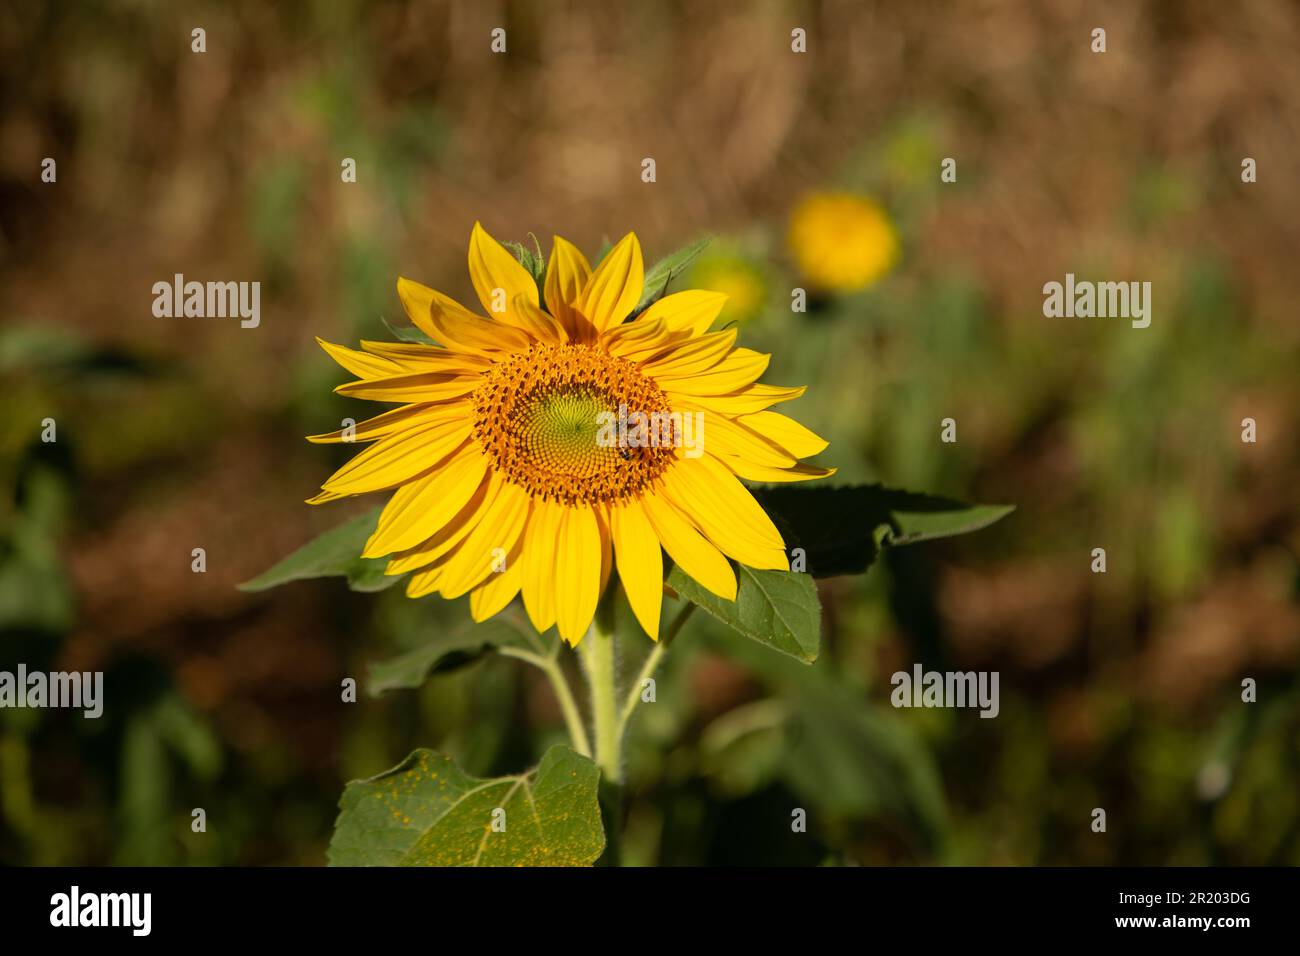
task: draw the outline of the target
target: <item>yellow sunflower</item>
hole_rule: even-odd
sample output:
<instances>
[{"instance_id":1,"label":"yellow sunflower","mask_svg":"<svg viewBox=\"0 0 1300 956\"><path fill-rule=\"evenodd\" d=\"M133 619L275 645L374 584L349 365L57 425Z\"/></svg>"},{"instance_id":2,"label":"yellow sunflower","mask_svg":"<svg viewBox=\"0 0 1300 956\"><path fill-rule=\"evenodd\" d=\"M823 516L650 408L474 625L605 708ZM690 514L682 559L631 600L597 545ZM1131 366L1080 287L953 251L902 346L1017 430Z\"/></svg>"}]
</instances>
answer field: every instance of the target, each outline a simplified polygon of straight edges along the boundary
<instances>
[{"instance_id":1,"label":"yellow sunflower","mask_svg":"<svg viewBox=\"0 0 1300 956\"><path fill-rule=\"evenodd\" d=\"M688 290L662 297L633 318L643 293L643 255L635 234L624 236L594 271L577 247L556 236L541 292L531 273L476 222L469 244L469 272L488 319L416 281L400 278L396 288L410 320L436 344L363 342L359 351L321 341L322 348L358 379L336 389L340 394L399 406L346 430L308 437L311 442L373 442L330 477L309 504L378 491L393 492L362 555L388 558L388 574L410 573L407 595L470 596L471 615L479 622L499 612L520 592L530 621L541 632L555 624L564 640L576 646L591 623L601 594L616 567L636 619L657 640L664 574L663 551L687 574L721 598L735 600L737 581L728 557L753 568L787 569L781 534L739 479L785 483L827 476L833 471L798 462L825 449L827 442L769 406L799 397L805 389L757 384L771 356L735 347L736 330L708 331L727 296Z\"/></svg>"},{"instance_id":2,"label":"yellow sunflower","mask_svg":"<svg viewBox=\"0 0 1300 956\"><path fill-rule=\"evenodd\" d=\"M870 198L852 193L815 193L802 200L791 215L787 239L799 270L811 286L819 290L841 293L857 291L873 285L893 268L899 258L899 240L893 224L884 209Z\"/></svg>"}]
</instances>

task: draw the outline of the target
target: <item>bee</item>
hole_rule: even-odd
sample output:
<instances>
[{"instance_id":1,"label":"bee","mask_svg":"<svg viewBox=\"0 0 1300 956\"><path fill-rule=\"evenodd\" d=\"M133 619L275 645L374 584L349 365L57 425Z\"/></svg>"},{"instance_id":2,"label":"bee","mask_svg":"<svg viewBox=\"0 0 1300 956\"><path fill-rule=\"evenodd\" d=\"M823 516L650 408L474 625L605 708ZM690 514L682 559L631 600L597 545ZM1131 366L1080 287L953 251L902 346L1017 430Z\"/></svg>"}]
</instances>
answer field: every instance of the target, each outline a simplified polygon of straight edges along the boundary
<instances>
[{"instance_id":1,"label":"bee","mask_svg":"<svg viewBox=\"0 0 1300 956\"><path fill-rule=\"evenodd\" d=\"M632 455L631 450L625 447L619 448L619 454L621 458L625 461L629 461L632 459Z\"/></svg>"}]
</instances>

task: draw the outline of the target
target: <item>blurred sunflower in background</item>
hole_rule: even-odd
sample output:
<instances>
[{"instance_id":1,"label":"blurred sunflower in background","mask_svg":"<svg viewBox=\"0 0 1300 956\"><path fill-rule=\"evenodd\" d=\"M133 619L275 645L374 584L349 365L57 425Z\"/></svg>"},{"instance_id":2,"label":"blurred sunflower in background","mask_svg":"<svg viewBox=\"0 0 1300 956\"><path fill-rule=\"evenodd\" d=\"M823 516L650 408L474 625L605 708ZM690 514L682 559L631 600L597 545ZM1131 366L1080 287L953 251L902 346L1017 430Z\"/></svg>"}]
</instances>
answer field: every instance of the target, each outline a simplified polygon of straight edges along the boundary
<instances>
[{"instance_id":1,"label":"blurred sunflower in background","mask_svg":"<svg viewBox=\"0 0 1300 956\"><path fill-rule=\"evenodd\" d=\"M689 284L696 288L717 292L726 296L726 302L718 318L722 324L733 322L744 324L756 318L766 305L768 293L767 280L761 268L752 260L738 253L724 251L716 253L705 252L690 271Z\"/></svg>"},{"instance_id":2,"label":"blurred sunflower in background","mask_svg":"<svg viewBox=\"0 0 1300 956\"><path fill-rule=\"evenodd\" d=\"M557 236L544 273L532 273L476 223L469 242L469 272L488 319L421 284L400 278L397 289L409 318L431 344L362 341L360 351L322 342L329 355L358 379L335 390L347 396L400 405L345 432L311 436L311 442L374 442L329 478L311 504L387 489L393 493L362 556L389 556L388 574L411 573L407 595L469 596L472 616L479 622L499 612L520 592L531 622L541 632L553 625L575 646L587 631L612 570L616 566L636 619L657 640L663 583L662 549L687 574L721 598L735 600L737 581L728 558L757 569L788 569L782 536L740 480L796 482L834 473L798 461L823 451L827 441L769 406L801 396L805 389L757 384L771 356L735 346L736 329L709 332L727 297L715 291L682 291L642 307L644 272L640 243L631 232L612 248L594 271L578 248ZM629 447L600 440L602 421L629 411L666 414L705 422L697 454L679 441Z\"/></svg>"},{"instance_id":3,"label":"blurred sunflower in background","mask_svg":"<svg viewBox=\"0 0 1300 956\"><path fill-rule=\"evenodd\" d=\"M820 192L808 196L797 205L791 216L787 238L797 269L813 290L826 293L848 293L862 290L874 284L890 271L898 260L900 249L897 233L887 213L871 198L850 192Z\"/></svg>"}]
</instances>

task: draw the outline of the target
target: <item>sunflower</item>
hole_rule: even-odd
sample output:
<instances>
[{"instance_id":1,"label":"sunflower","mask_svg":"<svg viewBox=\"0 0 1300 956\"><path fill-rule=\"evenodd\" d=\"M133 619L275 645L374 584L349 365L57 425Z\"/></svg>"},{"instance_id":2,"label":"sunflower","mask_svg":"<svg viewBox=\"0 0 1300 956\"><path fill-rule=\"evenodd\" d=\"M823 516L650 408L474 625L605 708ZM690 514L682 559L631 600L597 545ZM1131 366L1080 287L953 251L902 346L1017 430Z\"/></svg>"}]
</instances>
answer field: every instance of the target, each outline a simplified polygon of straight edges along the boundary
<instances>
[{"instance_id":1,"label":"sunflower","mask_svg":"<svg viewBox=\"0 0 1300 956\"><path fill-rule=\"evenodd\" d=\"M869 197L847 192L814 193L801 201L792 214L788 234L788 242L800 272L812 287L820 291L843 293L857 291L873 285L893 268L899 256L898 236L888 214Z\"/></svg>"},{"instance_id":2,"label":"sunflower","mask_svg":"<svg viewBox=\"0 0 1300 956\"><path fill-rule=\"evenodd\" d=\"M577 247L557 236L542 284L477 222L469 239L469 272L488 319L432 289L401 277L397 291L411 322L435 344L362 342L360 351L320 341L324 350L357 379L335 389L340 394L399 406L346 430L308 437L311 442L372 442L327 480L312 504L373 492L392 491L362 556L388 557L387 574L410 574L407 595L468 596L472 615L479 622L501 611L518 594L539 633L554 625L571 646L582 640L615 567L639 624L657 640L664 574L663 551L688 575L722 599L735 600L737 580L728 558L757 569L789 569L781 535L741 481L796 482L833 473L798 461L825 449L826 441L770 406L799 397L805 390L757 383L771 356L735 347L736 330L708 331L727 296L690 290L664 296L637 314L644 283L642 252L635 234L626 235L593 270Z\"/></svg>"}]
</instances>

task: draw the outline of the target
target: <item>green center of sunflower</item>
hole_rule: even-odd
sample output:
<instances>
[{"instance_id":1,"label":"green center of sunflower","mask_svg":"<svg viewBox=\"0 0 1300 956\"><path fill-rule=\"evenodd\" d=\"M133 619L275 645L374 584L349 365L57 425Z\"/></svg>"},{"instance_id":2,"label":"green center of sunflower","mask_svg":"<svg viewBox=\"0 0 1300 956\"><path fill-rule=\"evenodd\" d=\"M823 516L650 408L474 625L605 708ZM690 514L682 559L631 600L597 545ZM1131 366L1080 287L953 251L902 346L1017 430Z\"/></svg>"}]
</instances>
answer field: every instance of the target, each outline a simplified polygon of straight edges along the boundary
<instances>
[{"instance_id":1,"label":"green center of sunflower","mask_svg":"<svg viewBox=\"0 0 1300 956\"><path fill-rule=\"evenodd\" d=\"M475 436L495 464L512 481L537 496L571 505L615 501L639 493L672 462L674 455L671 445L651 445L623 442L618 417L635 410L647 414L667 412L668 403L660 388L631 362L586 345L534 345L527 351L484 372L485 382L472 395L475 411Z\"/></svg>"}]
</instances>

